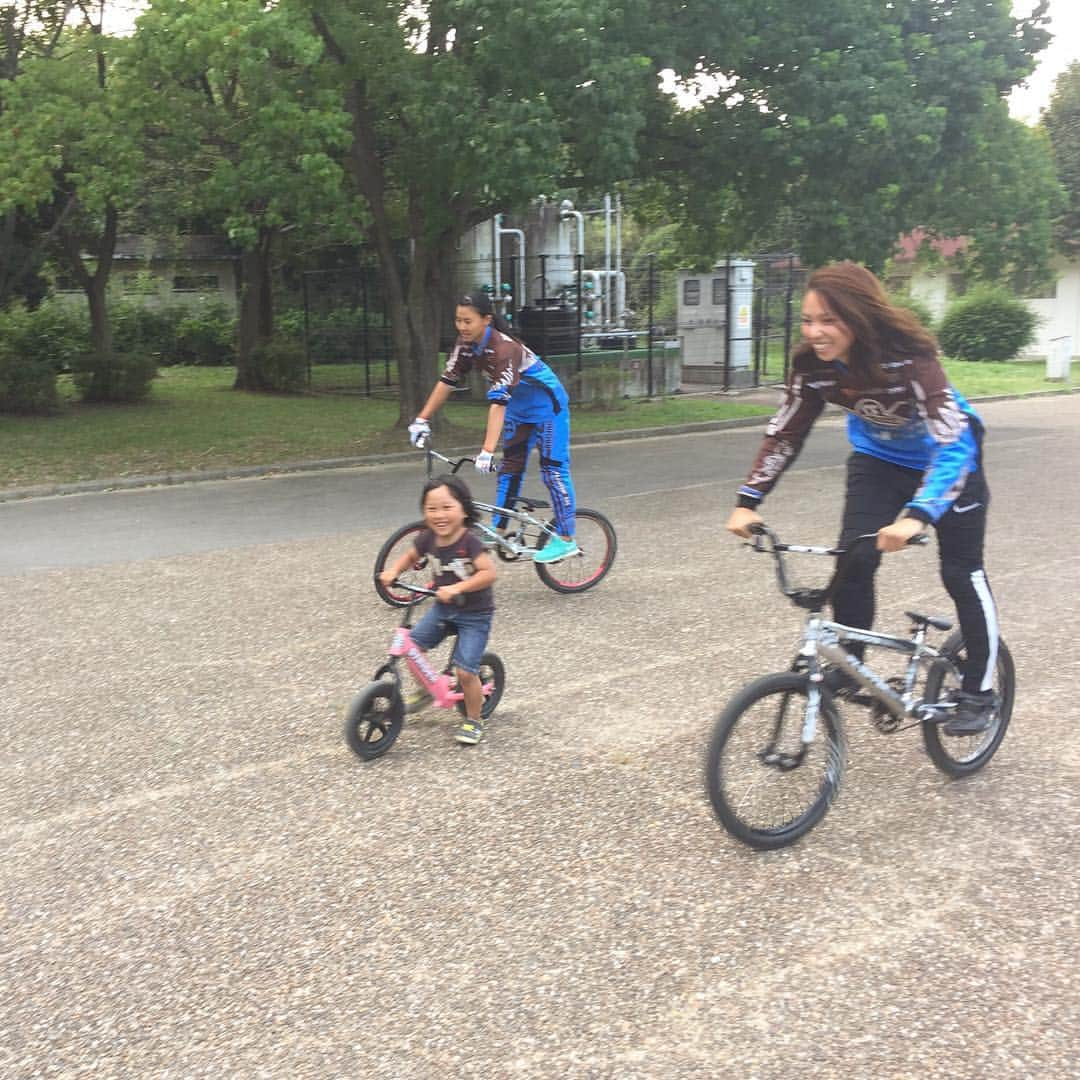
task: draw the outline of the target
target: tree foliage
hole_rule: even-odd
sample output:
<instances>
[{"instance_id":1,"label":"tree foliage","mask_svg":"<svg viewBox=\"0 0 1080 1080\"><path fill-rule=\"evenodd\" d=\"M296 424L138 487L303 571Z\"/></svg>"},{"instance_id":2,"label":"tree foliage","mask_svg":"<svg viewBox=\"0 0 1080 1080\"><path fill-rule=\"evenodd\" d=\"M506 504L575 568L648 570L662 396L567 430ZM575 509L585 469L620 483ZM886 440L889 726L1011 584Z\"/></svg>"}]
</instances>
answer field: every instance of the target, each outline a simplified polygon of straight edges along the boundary
<instances>
[{"instance_id":1,"label":"tree foliage","mask_svg":"<svg viewBox=\"0 0 1080 1080\"><path fill-rule=\"evenodd\" d=\"M1002 220L1000 207L1011 196L1023 197L1023 161L1044 151L1024 138L1004 114L1003 95L1033 69L1034 54L1046 44L1045 3L1029 19L1013 19L1008 0L898 0L894 2L775 0L746 9L741 55L729 68L703 55L698 67L723 87L701 105L676 116L659 136L663 153L646 155L654 175L669 182L685 220L700 222L699 242L715 251L748 245L763 234L776 234L773 217L782 207L788 230L785 247L797 249L809 264L843 256L880 266L900 235L918 227L973 233L982 221L988 185L993 190L993 226L1015 239L1017 230L1044 228L1033 207L1024 219ZM1039 242L1033 239L1022 257L1029 258ZM1009 260L997 254L987 261L1001 265Z\"/></svg>"},{"instance_id":2,"label":"tree foliage","mask_svg":"<svg viewBox=\"0 0 1080 1080\"><path fill-rule=\"evenodd\" d=\"M1055 225L1055 238L1061 251L1071 257L1080 256L1080 60L1071 64L1058 78L1049 106L1042 116L1042 124L1051 142L1058 177L1065 191L1065 206Z\"/></svg>"},{"instance_id":3,"label":"tree foliage","mask_svg":"<svg viewBox=\"0 0 1080 1080\"><path fill-rule=\"evenodd\" d=\"M246 389L272 389L279 381L259 371L259 346L273 334L271 274L274 245L282 231L336 218L344 231L349 226L353 211L342 190L342 169L337 160L348 141L347 119L337 92L314 77L324 47L304 12L285 2L269 8L259 0L154 0L139 21L131 65L143 84L154 88L155 97L144 118L144 130L159 168L172 167L185 214L217 216L241 252L242 288L237 386Z\"/></svg>"}]
</instances>

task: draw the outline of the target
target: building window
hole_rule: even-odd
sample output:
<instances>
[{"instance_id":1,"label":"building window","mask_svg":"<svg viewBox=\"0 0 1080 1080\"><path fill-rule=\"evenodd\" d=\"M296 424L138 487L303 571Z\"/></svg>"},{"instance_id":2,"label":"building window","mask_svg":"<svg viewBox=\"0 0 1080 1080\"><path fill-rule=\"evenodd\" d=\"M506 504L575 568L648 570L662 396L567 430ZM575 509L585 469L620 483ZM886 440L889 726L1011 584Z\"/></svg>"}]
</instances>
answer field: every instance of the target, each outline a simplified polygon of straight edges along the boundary
<instances>
[{"instance_id":1,"label":"building window","mask_svg":"<svg viewBox=\"0 0 1080 1080\"><path fill-rule=\"evenodd\" d=\"M701 283L700 279L686 279L683 284L683 303L687 306L698 306L701 302Z\"/></svg>"},{"instance_id":2,"label":"building window","mask_svg":"<svg viewBox=\"0 0 1080 1080\"><path fill-rule=\"evenodd\" d=\"M726 277L716 277L712 279L712 304L715 306L726 306L727 302L727 282Z\"/></svg>"},{"instance_id":3,"label":"building window","mask_svg":"<svg viewBox=\"0 0 1080 1080\"><path fill-rule=\"evenodd\" d=\"M173 279L173 292L197 292L216 291L220 288L218 275L212 274L200 275L189 274L185 275L176 275Z\"/></svg>"}]
</instances>

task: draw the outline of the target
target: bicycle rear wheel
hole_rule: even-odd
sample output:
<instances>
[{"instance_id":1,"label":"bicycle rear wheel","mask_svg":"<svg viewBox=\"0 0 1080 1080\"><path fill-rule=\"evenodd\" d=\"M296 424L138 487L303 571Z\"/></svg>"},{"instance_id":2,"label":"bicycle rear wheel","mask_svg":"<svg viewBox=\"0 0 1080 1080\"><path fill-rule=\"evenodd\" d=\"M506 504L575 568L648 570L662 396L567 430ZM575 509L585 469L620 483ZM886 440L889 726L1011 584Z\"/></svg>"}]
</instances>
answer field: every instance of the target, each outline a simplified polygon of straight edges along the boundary
<instances>
[{"instance_id":1,"label":"bicycle rear wheel","mask_svg":"<svg viewBox=\"0 0 1080 1080\"><path fill-rule=\"evenodd\" d=\"M576 512L576 541L580 552L556 563L533 563L534 567L542 582L554 591L567 594L582 592L598 584L609 571L617 554L617 538L613 525L604 515L594 510L578 508ZM552 528L556 525L553 521L548 523Z\"/></svg>"},{"instance_id":2,"label":"bicycle rear wheel","mask_svg":"<svg viewBox=\"0 0 1080 1080\"><path fill-rule=\"evenodd\" d=\"M484 700L481 713L481 718L486 720L492 714L499 703L505 687L505 669L503 663L496 653L486 652L481 656L478 673L482 685L491 684L491 690ZM457 702L456 706L461 715L467 715L464 700Z\"/></svg>"},{"instance_id":3,"label":"bicycle rear wheel","mask_svg":"<svg viewBox=\"0 0 1080 1080\"><path fill-rule=\"evenodd\" d=\"M925 748L936 767L951 777L962 777L978 771L990 760L1002 742L1011 718L1015 693L1015 665L1005 642L999 638L993 689L998 698L999 706L990 728L976 735L966 736L952 736L944 734L940 723L929 720L923 722L922 729ZM967 657L962 636L958 630L948 638L942 648L947 660L934 663L928 672L924 698L928 704L939 701L961 685L959 665Z\"/></svg>"},{"instance_id":4,"label":"bicycle rear wheel","mask_svg":"<svg viewBox=\"0 0 1080 1080\"><path fill-rule=\"evenodd\" d=\"M842 722L830 698L823 694L813 742L803 748L802 733L808 701L808 676L796 673L783 673L762 677L749 684L730 701L715 724L707 754L706 782L713 809L726 830L741 842L758 849L776 849L793 843L821 820L839 789L846 761L846 742Z\"/></svg>"},{"instance_id":5,"label":"bicycle rear wheel","mask_svg":"<svg viewBox=\"0 0 1080 1080\"><path fill-rule=\"evenodd\" d=\"M398 529L384 542L376 557L373 576L375 589L380 599L391 606L408 607L424 598L402 589L386 588L379 579L379 575L414 545L418 535L427 527L423 521L414 521ZM416 587L431 588L434 576L427 557L423 557L411 567L407 567L399 576L399 580Z\"/></svg>"}]
</instances>

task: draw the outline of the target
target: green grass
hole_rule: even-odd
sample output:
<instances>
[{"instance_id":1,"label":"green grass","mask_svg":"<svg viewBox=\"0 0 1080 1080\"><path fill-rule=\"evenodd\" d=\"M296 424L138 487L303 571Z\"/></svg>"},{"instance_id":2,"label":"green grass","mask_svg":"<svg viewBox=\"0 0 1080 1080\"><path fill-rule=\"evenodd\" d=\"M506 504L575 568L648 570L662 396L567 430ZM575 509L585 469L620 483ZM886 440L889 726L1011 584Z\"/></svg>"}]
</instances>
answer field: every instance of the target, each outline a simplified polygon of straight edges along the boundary
<instances>
[{"instance_id":1,"label":"green grass","mask_svg":"<svg viewBox=\"0 0 1080 1080\"><path fill-rule=\"evenodd\" d=\"M314 395L267 395L232 391L233 368L163 368L148 401L135 405L87 405L76 402L69 378L60 379L62 409L50 417L0 416L0 487L7 488L123 476L353 456L409 448L404 432L396 428L397 399L363 397L364 375L359 366L325 366L314 369ZM573 410L574 435L769 414L771 406L705 397L675 398L624 402L620 408L608 411L579 406ZM1043 363L982 364L949 361L945 368L963 394L974 397L1052 389L1061 385L1045 382ZM442 441L455 445L473 445L483 428L484 404L457 402L446 407L450 426ZM382 379L382 369L371 372L376 387ZM1080 379L1080 364L1073 364L1073 381ZM352 392L326 393L330 388Z\"/></svg>"}]
</instances>

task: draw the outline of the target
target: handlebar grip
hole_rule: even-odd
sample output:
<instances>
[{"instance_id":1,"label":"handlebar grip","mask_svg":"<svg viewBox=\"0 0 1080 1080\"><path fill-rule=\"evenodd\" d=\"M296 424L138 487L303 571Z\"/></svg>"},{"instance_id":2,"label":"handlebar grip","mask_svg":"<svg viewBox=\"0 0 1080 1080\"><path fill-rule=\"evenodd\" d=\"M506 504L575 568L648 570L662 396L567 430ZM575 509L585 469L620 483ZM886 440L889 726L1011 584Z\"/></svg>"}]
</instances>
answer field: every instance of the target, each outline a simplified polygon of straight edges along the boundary
<instances>
[{"instance_id":1,"label":"handlebar grip","mask_svg":"<svg viewBox=\"0 0 1080 1080\"><path fill-rule=\"evenodd\" d=\"M428 436L420 436L414 445L419 450L426 450L427 446Z\"/></svg>"},{"instance_id":2,"label":"handlebar grip","mask_svg":"<svg viewBox=\"0 0 1080 1080\"><path fill-rule=\"evenodd\" d=\"M921 532L908 539L907 544L909 546L924 546L930 543L930 536L925 532Z\"/></svg>"}]
</instances>

